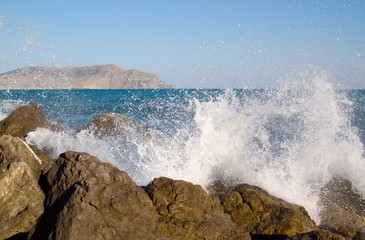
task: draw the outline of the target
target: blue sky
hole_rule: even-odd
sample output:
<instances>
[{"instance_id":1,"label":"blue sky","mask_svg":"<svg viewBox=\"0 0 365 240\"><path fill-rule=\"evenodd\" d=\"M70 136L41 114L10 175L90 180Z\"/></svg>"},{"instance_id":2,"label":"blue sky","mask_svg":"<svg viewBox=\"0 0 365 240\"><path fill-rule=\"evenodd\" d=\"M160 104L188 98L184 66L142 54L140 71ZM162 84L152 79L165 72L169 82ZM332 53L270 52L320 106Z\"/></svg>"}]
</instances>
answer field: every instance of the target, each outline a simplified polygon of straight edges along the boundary
<instances>
[{"instance_id":1,"label":"blue sky","mask_svg":"<svg viewBox=\"0 0 365 240\"><path fill-rule=\"evenodd\" d=\"M28 65L65 66L83 66L113 63L125 69L135 69L155 73L165 82L184 88L261 88L274 87L279 78L295 75L310 68L321 69L330 73L332 82L340 88L365 88L365 1L321 1L299 0L274 1L217 0L153 1L149 0L121 1L114 0L89 1L1 0L0 5L0 72L4 72Z\"/></svg>"}]
</instances>

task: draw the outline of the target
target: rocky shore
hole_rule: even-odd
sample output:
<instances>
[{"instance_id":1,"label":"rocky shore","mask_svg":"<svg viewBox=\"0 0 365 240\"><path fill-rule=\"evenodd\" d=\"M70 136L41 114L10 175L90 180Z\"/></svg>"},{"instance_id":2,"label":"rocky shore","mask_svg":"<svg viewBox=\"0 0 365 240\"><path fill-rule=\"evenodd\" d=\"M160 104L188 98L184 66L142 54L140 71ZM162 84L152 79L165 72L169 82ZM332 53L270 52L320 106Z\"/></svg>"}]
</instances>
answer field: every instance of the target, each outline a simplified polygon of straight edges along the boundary
<instances>
[{"instance_id":1,"label":"rocky shore","mask_svg":"<svg viewBox=\"0 0 365 240\"><path fill-rule=\"evenodd\" d=\"M334 178L321 192L321 203L323 207L321 224L317 226L303 207L289 203L270 195L264 190L252 185L242 184L231 185L221 182L213 182L206 192L201 186L189 182L161 177L154 179L146 186L139 186L123 171L87 153L70 151L63 153L56 159L52 159L43 150L28 144L24 141L28 133L38 128L45 128L55 131L63 131L61 127L54 124L47 120L41 108L35 102L13 111L6 119L0 121L0 239L171 239L314 239L365 239L365 202L346 179ZM124 124L135 129L136 133L148 137L150 129L121 114L107 114L98 117L82 128L91 130L99 136L106 134L124 134L113 132L113 123Z\"/></svg>"}]
</instances>

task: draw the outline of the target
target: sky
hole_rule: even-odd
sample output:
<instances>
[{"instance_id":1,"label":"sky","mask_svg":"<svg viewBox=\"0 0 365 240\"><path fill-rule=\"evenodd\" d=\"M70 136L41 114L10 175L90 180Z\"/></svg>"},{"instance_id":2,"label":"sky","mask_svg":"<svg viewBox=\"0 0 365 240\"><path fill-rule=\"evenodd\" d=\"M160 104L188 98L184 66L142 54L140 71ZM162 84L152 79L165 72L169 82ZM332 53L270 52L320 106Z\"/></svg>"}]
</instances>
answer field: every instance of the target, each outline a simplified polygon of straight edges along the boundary
<instances>
[{"instance_id":1,"label":"sky","mask_svg":"<svg viewBox=\"0 0 365 240\"><path fill-rule=\"evenodd\" d=\"M305 71L327 71L331 81L337 88L365 88L365 0L360 1L330 0L326 1L296 0L186 0L182 1L166 0L105 0L101 1L69 0L58 1L40 0L0 0L0 73L26 66L84 66L108 64L115 64L124 69L135 69L156 74L163 81L181 88L271 88L276 86L279 79L294 77Z\"/></svg>"}]
</instances>

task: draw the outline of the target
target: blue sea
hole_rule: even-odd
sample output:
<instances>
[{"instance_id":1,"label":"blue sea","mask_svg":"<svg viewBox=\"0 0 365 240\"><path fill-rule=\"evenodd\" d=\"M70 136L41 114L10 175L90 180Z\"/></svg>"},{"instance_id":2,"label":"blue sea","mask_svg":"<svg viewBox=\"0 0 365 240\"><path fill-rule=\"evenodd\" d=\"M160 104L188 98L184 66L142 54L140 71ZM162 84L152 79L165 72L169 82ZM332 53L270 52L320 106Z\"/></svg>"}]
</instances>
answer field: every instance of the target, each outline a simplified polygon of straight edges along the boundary
<instances>
[{"instance_id":1,"label":"blue sea","mask_svg":"<svg viewBox=\"0 0 365 240\"><path fill-rule=\"evenodd\" d=\"M338 176L349 179L357 191L365 197L365 165L364 154L365 132L365 90L337 90L325 79L318 77L293 84L287 84L271 90L257 89L203 89L95 90L0 90L0 119L3 119L19 106L32 102L38 103L42 108L49 119L62 125L66 131L57 133L44 129L39 129L29 134L26 140L44 150L54 158L64 151L71 150L86 152L96 156L103 161L111 163L128 173L137 184L143 185L160 176L186 180L201 185L205 188L214 180L227 180L252 184L262 187L270 193L287 201L304 206L314 220L319 221L319 208L318 204L320 189L332 178ZM113 112L126 115L141 124L150 128L156 138L143 138L131 135L126 137L113 136L98 138L85 130L76 134L77 129L86 124L100 114Z\"/></svg>"}]
</instances>

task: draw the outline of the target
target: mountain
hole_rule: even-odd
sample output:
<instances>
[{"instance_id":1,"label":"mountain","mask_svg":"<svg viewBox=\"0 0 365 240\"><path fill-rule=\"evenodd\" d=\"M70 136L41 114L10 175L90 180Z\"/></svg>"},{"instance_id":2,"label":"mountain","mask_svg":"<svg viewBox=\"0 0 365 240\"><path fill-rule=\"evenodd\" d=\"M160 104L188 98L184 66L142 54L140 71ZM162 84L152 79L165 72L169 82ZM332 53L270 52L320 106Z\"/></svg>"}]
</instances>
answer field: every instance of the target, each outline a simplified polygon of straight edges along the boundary
<instances>
[{"instance_id":1,"label":"mountain","mask_svg":"<svg viewBox=\"0 0 365 240\"><path fill-rule=\"evenodd\" d=\"M73 89L71 88L80 89L139 89L162 88L176 88L163 82L154 74L142 72L134 69L130 70L125 70L115 65L109 64L111 65L101 65L81 67L65 67L61 68L51 67L24 67L6 73L0 74L0 89Z\"/></svg>"}]
</instances>

